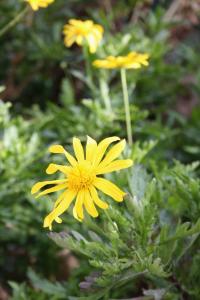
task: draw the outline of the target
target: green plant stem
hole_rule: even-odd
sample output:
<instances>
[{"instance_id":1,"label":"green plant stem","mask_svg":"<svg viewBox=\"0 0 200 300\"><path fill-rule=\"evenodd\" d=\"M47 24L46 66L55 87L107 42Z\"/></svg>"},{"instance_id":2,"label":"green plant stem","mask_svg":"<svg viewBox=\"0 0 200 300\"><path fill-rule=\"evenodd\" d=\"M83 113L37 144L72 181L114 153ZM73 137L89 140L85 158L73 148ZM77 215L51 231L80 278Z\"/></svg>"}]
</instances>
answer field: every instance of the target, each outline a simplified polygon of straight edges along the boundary
<instances>
[{"instance_id":1,"label":"green plant stem","mask_svg":"<svg viewBox=\"0 0 200 300\"><path fill-rule=\"evenodd\" d=\"M104 211L104 212L109 222L112 224L113 222L106 208Z\"/></svg>"},{"instance_id":2,"label":"green plant stem","mask_svg":"<svg viewBox=\"0 0 200 300\"><path fill-rule=\"evenodd\" d=\"M129 98L128 93L127 82L126 75L126 71L123 67L121 70L121 79L123 95L124 105L125 110L126 122L127 136L129 145L132 146L133 143L132 136L131 117L130 112Z\"/></svg>"},{"instance_id":3,"label":"green plant stem","mask_svg":"<svg viewBox=\"0 0 200 300\"><path fill-rule=\"evenodd\" d=\"M105 107L108 112L111 112L112 110L111 103L110 99L107 85L104 79L100 76L100 77L99 81L101 94L104 102Z\"/></svg>"},{"instance_id":4,"label":"green plant stem","mask_svg":"<svg viewBox=\"0 0 200 300\"><path fill-rule=\"evenodd\" d=\"M89 51L88 46L85 42L83 45L83 53L85 61L86 67L86 74L88 81L88 83L92 91L95 91L93 80L91 65L90 59L90 55Z\"/></svg>"},{"instance_id":5,"label":"green plant stem","mask_svg":"<svg viewBox=\"0 0 200 300\"><path fill-rule=\"evenodd\" d=\"M14 17L14 19L13 19L6 25L1 29L0 30L0 37L1 37L8 31L18 23L24 16L28 10L28 6L26 6L21 12Z\"/></svg>"},{"instance_id":6,"label":"green plant stem","mask_svg":"<svg viewBox=\"0 0 200 300\"><path fill-rule=\"evenodd\" d=\"M97 233L101 236L102 236L107 239L107 235L106 234L100 226L92 220L92 218L88 216L88 217L84 219L85 224L92 230Z\"/></svg>"}]
</instances>

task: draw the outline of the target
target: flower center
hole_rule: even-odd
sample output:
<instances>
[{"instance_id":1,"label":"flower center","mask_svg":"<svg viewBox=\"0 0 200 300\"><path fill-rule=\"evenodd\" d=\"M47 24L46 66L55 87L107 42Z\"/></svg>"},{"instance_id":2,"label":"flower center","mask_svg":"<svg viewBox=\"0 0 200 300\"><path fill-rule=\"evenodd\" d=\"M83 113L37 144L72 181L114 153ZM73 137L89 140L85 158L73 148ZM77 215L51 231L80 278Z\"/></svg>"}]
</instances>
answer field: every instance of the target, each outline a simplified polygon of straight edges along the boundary
<instances>
[{"instance_id":1,"label":"flower center","mask_svg":"<svg viewBox=\"0 0 200 300\"><path fill-rule=\"evenodd\" d=\"M72 168L72 170L68 176L68 187L69 189L77 191L77 192L83 189L87 189L92 185L94 181L96 176L95 175L93 171L92 173L91 166L88 162L84 161L83 163L79 163L77 166Z\"/></svg>"},{"instance_id":2,"label":"flower center","mask_svg":"<svg viewBox=\"0 0 200 300\"><path fill-rule=\"evenodd\" d=\"M87 36L91 31L92 33L93 25L90 21L88 21L83 24L80 24L82 25L76 27L77 35Z\"/></svg>"}]
</instances>

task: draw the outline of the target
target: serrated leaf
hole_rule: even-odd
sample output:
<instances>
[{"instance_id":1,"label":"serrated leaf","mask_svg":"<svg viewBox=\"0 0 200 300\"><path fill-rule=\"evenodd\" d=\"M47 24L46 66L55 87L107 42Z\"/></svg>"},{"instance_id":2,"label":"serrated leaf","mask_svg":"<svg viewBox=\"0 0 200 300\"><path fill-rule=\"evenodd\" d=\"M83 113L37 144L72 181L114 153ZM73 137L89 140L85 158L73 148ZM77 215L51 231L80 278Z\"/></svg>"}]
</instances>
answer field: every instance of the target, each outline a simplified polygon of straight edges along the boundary
<instances>
[{"instance_id":1,"label":"serrated leaf","mask_svg":"<svg viewBox=\"0 0 200 300\"><path fill-rule=\"evenodd\" d=\"M192 227L190 222L186 222L177 226L175 232L172 236L167 238L167 240L165 240L159 244L167 243L167 242L183 238L190 236L194 234L196 234L200 233L200 217L197 222Z\"/></svg>"},{"instance_id":2,"label":"serrated leaf","mask_svg":"<svg viewBox=\"0 0 200 300\"><path fill-rule=\"evenodd\" d=\"M147 185L149 181L149 177L144 167L141 165L136 164L132 169L131 176L129 180L129 185L133 196L134 196L139 200L140 200L144 197Z\"/></svg>"},{"instance_id":3,"label":"serrated leaf","mask_svg":"<svg viewBox=\"0 0 200 300\"><path fill-rule=\"evenodd\" d=\"M40 290L49 295L54 295L59 298L62 299L66 299L66 288L64 288L62 284L58 282L54 282L54 283L51 282L46 279L44 279L37 275L33 270L29 269L28 272L28 276L31 282L35 288Z\"/></svg>"}]
</instances>

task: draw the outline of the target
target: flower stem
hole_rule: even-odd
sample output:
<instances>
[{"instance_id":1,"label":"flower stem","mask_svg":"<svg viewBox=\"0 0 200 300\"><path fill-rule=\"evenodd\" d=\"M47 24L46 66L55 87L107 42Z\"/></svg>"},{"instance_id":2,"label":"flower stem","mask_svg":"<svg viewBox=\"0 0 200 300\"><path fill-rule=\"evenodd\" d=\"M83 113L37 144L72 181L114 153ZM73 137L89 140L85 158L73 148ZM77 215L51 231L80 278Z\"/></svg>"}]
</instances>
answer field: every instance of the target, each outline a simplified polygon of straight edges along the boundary
<instances>
[{"instance_id":1,"label":"flower stem","mask_svg":"<svg viewBox=\"0 0 200 300\"><path fill-rule=\"evenodd\" d=\"M127 84L126 73L126 71L123 67L121 70L121 79L123 95L124 104L126 119L126 124L127 132L128 142L131 147L133 142L132 137L132 131L131 122L130 109L129 100Z\"/></svg>"},{"instance_id":2,"label":"flower stem","mask_svg":"<svg viewBox=\"0 0 200 300\"><path fill-rule=\"evenodd\" d=\"M113 223L113 222L106 208L104 211L104 212L108 220L112 225Z\"/></svg>"},{"instance_id":3,"label":"flower stem","mask_svg":"<svg viewBox=\"0 0 200 300\"><path fill-rule=\"evenodd\" d=\"M1 29L0 30L0 37L1 37L8 31L18 23L24 16L28 10L28 6L27 6L18 14L6 25Z\"/></svg>"},{"instance_id":4,"label":"flower stem","mask_svg":"<svg viewBox=\"0 0 200 300\"><path fill-rule=\"evenodd\" d=\"M83 45L83 53L85 61L86 67L86 75L88 80L88 84L93 91L95 90L93 81L92 76L93 78L92 73L91 64L90 60L90 56L88 46L85 42Z\"/></svg>"},{"instance_id":5,"label":"flower stem","mask_svg":"<svg viewBox=\"0 0 200 300\"><path fill-rule=\"evenodd\" d=\"M106 107L107 112L111 112L112 108L111 107L111 103L109 95L108 87L105 81L100 74L100 78L99 81L101 94L104 101L105 109Z\"/></svg>"}]
</instances>

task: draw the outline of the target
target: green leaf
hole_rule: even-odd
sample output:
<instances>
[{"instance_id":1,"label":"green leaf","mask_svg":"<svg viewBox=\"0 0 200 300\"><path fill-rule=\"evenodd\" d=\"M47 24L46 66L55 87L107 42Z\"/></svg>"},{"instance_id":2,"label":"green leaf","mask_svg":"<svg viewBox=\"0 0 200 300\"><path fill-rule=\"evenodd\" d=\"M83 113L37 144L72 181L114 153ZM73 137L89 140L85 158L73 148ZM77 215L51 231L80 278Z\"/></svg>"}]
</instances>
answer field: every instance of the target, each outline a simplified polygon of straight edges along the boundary
<instances>
[{"instance_id":1,"label":"green leaf","mask_svg":"<svg viewBox=\"0 0 200 300\"><path fill-rule=\"evenodd\" d=\"M37 275L33 270L29 269L28 272L28 276L31 282L35 288L49 295L54 295L59 299L66 299L66 289L61 283L57 282L51 282L46 279L44 279Z\"/></svg>"}]
</instances>

